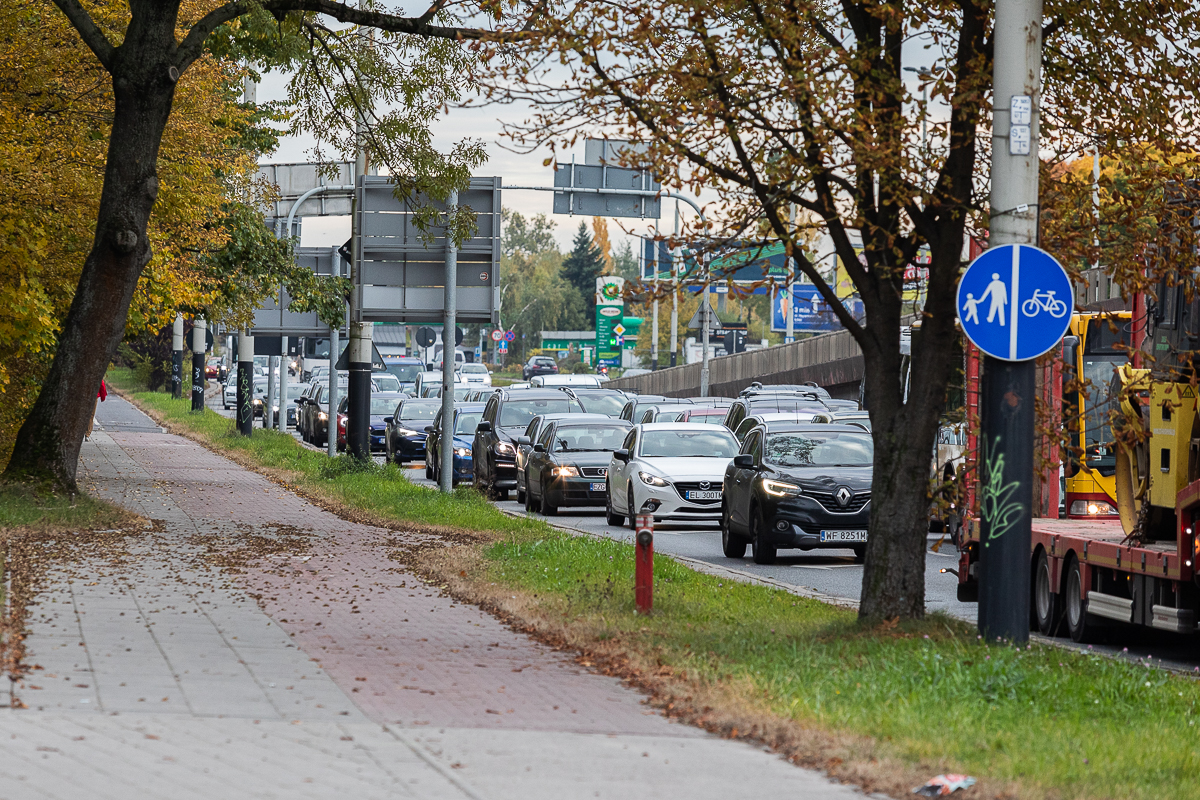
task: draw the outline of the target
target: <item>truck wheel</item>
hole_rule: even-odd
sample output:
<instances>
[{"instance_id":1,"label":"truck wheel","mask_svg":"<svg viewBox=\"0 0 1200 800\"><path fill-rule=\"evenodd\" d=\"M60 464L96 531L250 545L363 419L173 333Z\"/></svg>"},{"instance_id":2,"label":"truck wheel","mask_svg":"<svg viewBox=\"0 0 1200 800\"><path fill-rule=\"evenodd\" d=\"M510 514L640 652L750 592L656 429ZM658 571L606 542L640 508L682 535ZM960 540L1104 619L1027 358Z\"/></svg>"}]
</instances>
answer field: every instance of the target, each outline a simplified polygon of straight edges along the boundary
<instances>
[{"instance_id":1,"label":"truck wheel","mask_svg":"<svg viewBox=\"0 0 1200 800\"><path fill-rule=\"evenodd\" d=\"M725 557L733 559L743 559L747 548L747 543L745 539L731 532L728 506L722 502L721 531L722 550Z\"/></svg>"},{"instance_id":2,"label":"truck wheel","mask_svg":"<svg viewBox=\"0 0 1200 800\"><path fill-rule=\"evenodd\" d=\"M1096 642L1100 636L1100 626L1087 614L1087 599L1081 596L1083 587L1080 567L1076 558L1071 557L1066 571L1066 582L1063 592L1064 596L1065 614L1068 630L1073 641L1080 643Z\"/></svg>"},{"instance_id":3,"label":"truck wheel","mask_svg":"<svg viewBox=\"0 0 1200 800\"><path fill-rule=\"evenodd\" d=\"M1032 604L1036 620L1036 628L1045 636L1056 636L1061 623L1063 612L1063 604L1061 595L1052 591L1050 564L1046 551L1040 551L1035 566L1033 580L1033 593Z\"/></svg>"}]
</instances>

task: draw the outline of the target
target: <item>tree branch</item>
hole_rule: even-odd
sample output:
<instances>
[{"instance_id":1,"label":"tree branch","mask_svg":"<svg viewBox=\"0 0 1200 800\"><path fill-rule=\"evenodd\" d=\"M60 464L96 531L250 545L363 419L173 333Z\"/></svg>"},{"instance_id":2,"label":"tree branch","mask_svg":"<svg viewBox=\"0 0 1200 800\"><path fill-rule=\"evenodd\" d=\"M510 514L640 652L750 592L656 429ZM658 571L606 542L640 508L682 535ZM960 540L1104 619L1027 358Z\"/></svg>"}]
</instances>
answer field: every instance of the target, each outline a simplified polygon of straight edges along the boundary
<instances>
[{"instance_id":1,"label":"tree branch","mask_svg":"<svg viewBox=\"0 0 1200 800\"><path fill-rule=\"evenodd\" d=\"M115 49L87 12L77 0L52 0L55 4L68 19L106 70L110 71Z\"/></svg>"}]
</instances>

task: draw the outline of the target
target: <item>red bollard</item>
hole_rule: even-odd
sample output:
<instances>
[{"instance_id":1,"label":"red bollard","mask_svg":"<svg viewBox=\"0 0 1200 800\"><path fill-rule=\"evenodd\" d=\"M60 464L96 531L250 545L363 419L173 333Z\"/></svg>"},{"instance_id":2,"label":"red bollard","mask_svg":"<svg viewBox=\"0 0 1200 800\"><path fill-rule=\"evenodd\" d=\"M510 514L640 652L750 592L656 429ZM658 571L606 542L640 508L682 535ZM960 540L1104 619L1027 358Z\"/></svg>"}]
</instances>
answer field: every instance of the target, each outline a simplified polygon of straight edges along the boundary
<instances>
[{"instance_id":1,"label":"red bollard","mask_svg":"<svg viewBox=\"0 0 1200 800\"><path fill-rule=\"evenodd\" d=\"M654 520L652 514L639 514L636 518L635 559L635 602L639 613L646 614L651 611L653 600L653 526Z\"/></svg>"}]
</instances>

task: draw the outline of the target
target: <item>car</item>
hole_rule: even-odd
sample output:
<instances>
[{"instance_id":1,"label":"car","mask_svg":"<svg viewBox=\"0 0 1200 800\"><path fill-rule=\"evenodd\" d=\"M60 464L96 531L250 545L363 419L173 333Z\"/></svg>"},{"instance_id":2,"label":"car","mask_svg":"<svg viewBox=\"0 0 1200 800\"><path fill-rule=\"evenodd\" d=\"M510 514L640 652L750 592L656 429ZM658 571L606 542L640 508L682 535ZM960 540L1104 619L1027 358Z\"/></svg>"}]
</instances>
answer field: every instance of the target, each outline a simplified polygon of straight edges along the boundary
<instances>
[{"instance_id":1,"label":"car","mask_svg":"<svg viewBox=\"0 0 1200 800\"><path fill-rule=\"evenodd\" d=\"M698 405L685 407L678 412L678 417L673 421L688 422L696 422L722 424L727 412L727 407Z\"/></svg>"},{"instance_id":2,"label":"car","mask_svg":"<svg viewBox=\"0 0 1200 800\"><path fill-rule=\"evenodd\" d=\"M304 393L308 386L304 384L296 383L288 383L286 389L286 397L281 405L285 409L286 417L286 426L295 427L297 424L297 418L298 406L296 402ZM273 420L277 425L280 411L278 399L277 398L277 404L274 410L273 416Z\"/></svg>"},{"instance_id":3,"label":"car","mask_svg":"<svg viewBox=\"0 0 1200 800\"><path fill-rule=\"evenodd\" d=\"M268 389L266 378L255 378L253 383L252 402L254 417L262 417L264 413Z\"/></svg>"},{"instance_id":4,"label":"car","mask_svg":"<svg viewBox=\"0 0 1200 800\"><path fill-rule=\"evenodd\" d=\"M848 424L857 426L867 431L871 431L871 424L869 412L856 410L852 411L847 410L843 411L835 410L830 412L831 421L837 424ZM939 431L939 444L941 439Z\"/></svg>"},{"instance_id":5,"label":"car","mask_svg":"<svg viewBox=\"0 0 1200 800\"><path fill-rule=\"evenodd\" d=\"M515 390L528 389L532 388L531 384L526 381L521 382L514 382L505 387L510 390Z\"/></svg>"},{"instance_id":6,"label":"car","mask_svg":"<svg viewBox=\"0 0 1200 800\"><path fill-rule=\"evenodd\" d=\"M575 398L582 406L586 412L603 414L615 418L619 418L624 407L630 398L625 392L613 389L582 387L572 386L561 389L566 393Z\"/></svg>"},{"instance_id":7,"label":"car","mask_svg":"<svg viewBox=\"0 0 1200 800\"><path fill-rule=\"evenodd\" d=\"M789 393L787 394L777 394L755 395L739 398L729 407L724 423L730 430L738 430L743 420L748 416L759 413L808 411L814 413L827 413L830 409L812 393Z\"/></svg>"},{"instance_id":8,"label":"car","mask_svg":"<svg viewBox=\"0 0 1200 800\"><path fill-rule=\"evenodd\" d=\"M829 399L830 395L828 391L814 382L809 382L802 384L771 384L765 385L758 382L754 382L740 392L738 397L747 397L762 394L773 394L795 392L812 393L820 399Z\"/></svg>"},{"instance_id":9,"label":"car","mask_svg":"<svg viewBox=\"0 0 1200 800\"><path fill-rule=\"evenodd\" d=\"M486 402L487 397L495 390L490 385L484 388L473 389L466 395L465 402Z\"/></svg>"},{"instance_id":10,"label":"car","mask_svg":"<svg viewBox=\"0 0 1200 800\"><path fill-rule=\"evenodd\" d=\"M426 369L420 358L408 356L396 356L383 354L385 369L399 380L402 390L411 393L415 391L417 375Z\"/></svg>"},{"instance_id":11,"label":"car","mask_svg":"<svg viewBox=\"0 0 1200 800\"><path fill-rule=\"evenodd\" d=\"M222 357L212 357L207 360L205 370L205 375L206 379L213 379L223 383L227 380L229 372Z\"/></svg>"},{"instance_id":12,"label":"car","mask_svg":"<svg viewBox=\"0 0 1200 800\"><path fill-rule=\"evenodd\" d=\"M412 460L424 460L426 453L425 449L427 437L426 426L431 425L441 407L440 401L433 401L416 398L404 398L397 403L390 416L384 417L385 429L385 450L388 460L400 465Z\"/></svg>"},{"instance_id":13,"label":"car","mask_svg":"<svg viewBox=\"0 0 1200 800\"><path fill-rule=\"evenodd\" d=\"M371 452L386 450L386 428L385 417L393 412L399 400L408 396L404 392L372 392L370 400L370 414L368 434L368 447ZM338 434L338 449L345 449L348 419L348 395L339 401L337 426Z\"/></svg>"},{"instance_id":14,"label":"car","mask_svg":"<svg viewBox=\"0 0 1200 800\"><path fill-rule=\"evenodd\" d=\"M308 441L307 432L307 403L316 393L321 385L319 381L314 380L304 386L304 390L300 397L295 401L296 407L296 424L297 430L304 441Z\"/></svg>"},{"instance_id":15,"label":"car","mask_svg":"<svg viewBox=\"0 0 1200 800\"><path fill-rule=\"evenodd\" d=\"M229 410L236 405L236 377L230 376L224 383L222 391L222 401L224 410Z\"/></svg>"},{"instance_id":16,"label":"car","mask_svg":"<svg viewBox=\"0 0 1200 800\"><path fill-rule=\"evenodd\" d=\"M858 401L846 399L827 398L822 400L829 409L837 411L844 411L851 412L860 410L860 405Z\"/></svg>"},{"instance_id":17,"label":"car","mask_svg":"<svg viewBox=\"0 0 1200 800\"><path fill-rule=\"evenodd\" d=\"M581 386L599 388L601 384L600 376L592 374L544 374L533 376L530 380L531 386L535 388L553 388L569 386Z\"/></svg>"},{"instance_id":18,"label":"car","mask_svg":"<svg viewBox=\"0 0 1200 800\"><path fill-rule=\"evenodd\" d=\"M507 499L508 491L516 489L516 438L521 436L534 416L553 413L583 413L583 409L577 400L562 391L550 389L532 389L515 391L500 389L488 398L483 416L473 441L475 488L493 499Z\"/></svg>"},{"instance_id":19,"label":"car","mask_svg":"<svg viewBox=\"0 0 1200 800\"><path fill-rule=\"evenodd\" d=\"M516 468L517 482L516 489L517 495L516 502L523 505L526 501L526 482L525 467L533 448L533 444L546 425L555 420L567 418L578 418L582 420L605 421L611 419L608 415L573 412L572 413L546 414L536 416L531 420L524 433L515 440L516 450Z\"/></svg>"},{"instance_id":20,"label":"car","mask_svg":"<svg viewBox=\"0 0 1200 800\"><path fill-rule=\"evenodd\" d=\"M561 506L605 506L607 502L607 473L612 454L621 444L630 427L629 422L612 419L583 419L584 415L568 415L564 418L551 421L539 435L525 468L527 489L525 502L527 511L538 511L547 516L554 516Z\"/></svg>"},{"instance_id":21,"label":"car","mask_svg":"<svg viewBox=\"0 0 1200 800\"><path fill-rule=\"evenodd\" d=\"M628 400L620 413L620 418L632 422L641 416L641 411L651 405L695 405L690 399L678 398L670 398L659 395L638 395Z\"/></svg>"},{"instance_id":22,"label":"car","mask_svg":"<svg viewBox=\"0 0 1200 800\"><path fill-rule=\"evenodd\" d=\"M415 381L415 387L414 396L421 397L427 397L426 390L431 387L436 387L440 393L440 389L443 375L440 371L425 371L417 374Z\"/></svg>"},{"instance_id":23,"label":"car","mask_svg":"<svg viewBox=\"0 0 1200 800\"><path fill-rule=\"evenodd\" d=\"M473 461L473 436L483 414L485 404L462 404L454 408L454 424L452 428L452 485L474 480ZM443 416L440 409L432 425L427 428L426 454L426 476L440 483L442 466L441 461L441 449L444 444Z\"/></svg>"},{"instance_id":24,"label":"car","mask_svg":"<svg viewBox=\"0 0 1200 800\"><path fill-rule=\"evenodd\" d=\"M404 391L400 381L395 376L388 372L382 371L371 373L372 392L381 392L396 393Z\"/></svg>"},{"instance_id":25,"label":"car","mask_svg":"<svg viewBox=\"0 0 1200 800\"><path fill-rule=\"evenodd\" d=\"M820 424L832 422L832 412L815 412L807 410L799 410L797 411L767 412L751 415L743 419L734 433L739 442L743 442L751 430L760 425L801 424Z\"/></svg>"},{"instance_id":26,"label":"car","mask_svg":"<svg viewBox=\"0 0 1200 800\"><path fill-rule=\"evenodd\" d=\"M858 563L865 559L870 510L873 446L871 435L856 426L821 424L754 428L742 444L740 451L724 472L721 521L723 554L728 558L743 559L748 545L757 564L773 564L779 549L851 548Z\"/></svg>"},{"instance_id":27,"label":"car","mask_svg":"<svg viewBox=\"0 0 1200 800\"><path fill-rule=\"evenodd\" d=\"M328 440L328 425L330 393L328 383L323 383L316 386L316 392L308 397L305 406L307 414L306 423L307 441L319 447L324 446ZM348 387L348 381L338 383L338 398L345 398Z\"/></svg>"},{"instance_id":28,"label":"car","mask_svg":"<svg viewBox=\"0 0 1200 800\"><path fill-rule=\"evenodd\" d=\"M631 421L635 424L655 422L675 422L682 408L689 407L679 403L665 403L663 404L653 404L638 408L635 418Z\"/></svg>"},{"instance_id":29,"label":"car","mask_svg":"<svg viewBox=\"0 0 1200 800\"><path fill-rule=\"evenodd\" d=\"M610 460L606 488L606 519L609 525L619 526L627 520L632 528L639 512L651 513L655 521L719 522L722 478L727 464L738 452L738 442L725 426L703 423L650 423L634 426Z\"/></svg>"},{"instance_id":30,"label":"car","mask_svg":"<svg viewBox=\"0 0 1200 800\"><path fill-rule=\"evenodd\" d=\"M686 398L694 404L712 408L718 408L727 409L734 403L736 398L717 396L707 396L701 397L697 396L695 397Z\"/></svg>"},{"instance_id":31,"label":"car","mask_svg":"<svg viewBox=\"0 0 1200 800\"><path fill-rule=\"evenodd\" d=\"M556 360L552 357L535 355L530 357L528 361L524 366L522 370L522 376L524 381L530 381L534 376L556 374L560 371Z\"/></svg>"},{"instance_id":32,"label":"car","mask_svg":"<svg viewBox=\"0 0 1200 800\"><path fill-rule=\"evenodd\" d=\"M481 385L490 387L492 384L491 374L486 365L481 363L465 363L459 369L459 374L464 378L466 383L474 385Z\"/></svg>"}]
</instances>

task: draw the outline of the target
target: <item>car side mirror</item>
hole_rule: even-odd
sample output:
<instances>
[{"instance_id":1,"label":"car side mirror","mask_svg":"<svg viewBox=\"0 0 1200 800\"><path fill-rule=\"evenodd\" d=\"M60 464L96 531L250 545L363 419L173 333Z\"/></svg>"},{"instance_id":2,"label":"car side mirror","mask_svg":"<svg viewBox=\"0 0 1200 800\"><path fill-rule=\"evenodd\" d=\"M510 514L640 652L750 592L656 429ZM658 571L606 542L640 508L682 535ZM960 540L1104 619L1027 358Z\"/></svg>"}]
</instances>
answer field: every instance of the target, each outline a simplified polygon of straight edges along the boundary
<instances>
[{"instance_id":1,"label":"car side mirror","mask_svg":"<svg viewBox=\"0 0 1200 800\"><path fill-rule=\"evenodd\" d=\"M533 452L544 453L546 450L545 445L539 442L533 445Z\"/></svg>"},{"instance_id":2,"label":"car side mirror","mask_svg":"<svg viewBox=\"0 0 1200 800\"><path fill-rule=\"evenodd\" d=\"M478 423L476 431L482 433L491 432L493 429L492 424L488 420L484 420Z\"/></svg>"},{"instance_id":3,"label":"car side mirror","mask_svg":"<svg viewBox=\"0 0 1200 800\"><path fill-rule=\"evenodd\" d=\"M392 416L385 416L384 419L385 424L394 424L394 417Z\"/></svg>"},{"instance_id":4,"label":"car side mirror","mask_svg":"<svg viewBox=\"0 0 1200 800\"><path fill-rule=\"evenodd\" d=\"M433 433L435 430L433 426L425 426L424 431L427 433Z\"/></svg>"},{"instance_id":5,"label":"car side mirror","mask_svg":"<svg viewBox=\"0 0 1200 800\"><path fill-rule=\"evenodd\" d=\"M733 464L736 468L750 469L755 466L753 454L739 454L734 457Z\"/></svg>"},{"instance_id":6,"label":"car side mirror","mask_svg":"<svg viewBox=\"0 0 1200 800\"><path fill-rule=\"evenodd\" d=\"M614 458L620 461L628 463L629 458L629 451L626 449L618 449L613 452Z\"/></svg>"},{"instance_id":7,"label":"car side mirror","mask_svg":"<svg viewBox=\"0 0 1200 800\"><path fill-rule=\"evenodd\" d=\"M519 445L527 445L531 444L529 437L525 436L519 436L515 442Z\"/></svg>"}]
</instances>

